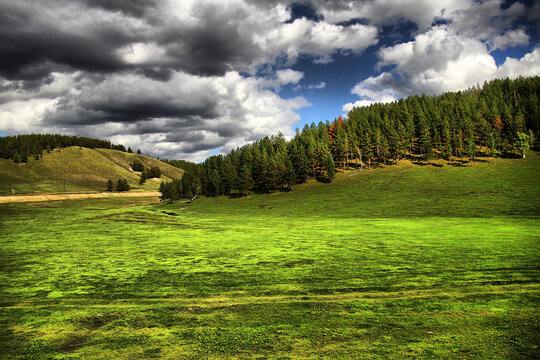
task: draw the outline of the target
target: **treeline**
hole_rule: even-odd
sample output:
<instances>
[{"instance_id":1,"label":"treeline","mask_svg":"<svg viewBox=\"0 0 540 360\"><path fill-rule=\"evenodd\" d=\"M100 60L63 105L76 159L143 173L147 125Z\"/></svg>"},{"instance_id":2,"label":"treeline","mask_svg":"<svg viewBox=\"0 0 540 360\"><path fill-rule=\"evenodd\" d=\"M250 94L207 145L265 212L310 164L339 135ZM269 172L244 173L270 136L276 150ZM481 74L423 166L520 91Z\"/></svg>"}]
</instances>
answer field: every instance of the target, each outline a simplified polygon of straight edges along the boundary
<instances>
[{"instance_id":1,"label":"treeline","mask_svg":"<svg viewBox=\"0 0 540 360\"><path fill-rule=\"evenodd\" d=\"M136 171L141 172L141 174L139 182L140 185L144 184L147 179L156 178L160 178L161 176L161 170L159 167L155 166L151 166L150 168L146 168L142 163L137 160L129 164L133 171Z\"/></svg>"},{"instance_id":2,"label":"treeline","mask_svg":"<svg viewBox=\"0 0 540 360\"><path fill-rule=\"evenodd\" d=\"M28 158L32 157L36 160L40 159L45 151L49 152L57 148L65 148L71 146L76 146L88 148L99 148L112 149L126 152L124 145L118 144L114 144L107 140L102 140L83 137L54 134L31 134L27 135L21 135L0 137L0 157L7 159L12 159L15 163L23 162L27 162Z\"/></svg>"},{"instance_id":3,"label":"treeline","mask_svg":"<svg viewBox=\"0 0 540 360\"><path fill-rule=\"evenodd\" d=\"M118 179L116 185L116 187L113 186L113 182L110 178L107 183L107 191L113 192L111 191L115 190L119 192L129 191L130 190L130 186L128 183L127 179L123 178L125 179Z\"/></svg>"},{"instance_id":4,"label":"treeline","mask_svg":"<svg viewBox=\"0 0 540 360\"><path fill-rule=\"evenodd\" d=\"M309 177L324 181L332 181L336 167L371 167L378 164L399 163L400 159L406 158L419 161L448 160L464 157L509 155L518 153L523 156L535 137L540 134L540 76L526 78L495 80L465 91L443 94L439 96L413 96L388 104L376 104L351 110L346 121L340 117L332 122L318 122L297 130L293 139L287 142L281 134L263 139L236 149L225 155L212 156L201 164L195 164L178 161L166 161L171 164L185 169L184 178L161 186L165 198L179 198L200 195L227 195L234 191L245 194L253 190L266 192L293 188L295 184L304 183Z\"/></svg>"}]
</instances>

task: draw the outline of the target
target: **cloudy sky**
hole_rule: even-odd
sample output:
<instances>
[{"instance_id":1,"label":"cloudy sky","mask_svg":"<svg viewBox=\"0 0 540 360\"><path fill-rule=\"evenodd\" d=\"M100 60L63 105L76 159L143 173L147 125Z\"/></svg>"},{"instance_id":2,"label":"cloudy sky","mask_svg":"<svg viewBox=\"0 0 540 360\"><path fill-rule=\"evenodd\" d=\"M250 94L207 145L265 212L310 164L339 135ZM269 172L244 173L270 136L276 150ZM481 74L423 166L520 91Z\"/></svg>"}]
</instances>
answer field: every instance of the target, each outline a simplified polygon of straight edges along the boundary
<instances>
[{"instance_id":1,"label":"cloudy sky","mask_svg":"<svg viewBox=\"0 0 540 360\"><path fill-rule=\"evenodd\" d=\"M533 1L473 0L317 0L296 2L272 0L0 0L0 135L40 132L71 134L109 139L141 150L148 155L197 161L279 131L288 136L307 123L331 120L355 106L369 105L374 102L388 102L413 94L432 94L463 89L493 78L540 75L540 4Z\"/></svg>"}]
</instances>

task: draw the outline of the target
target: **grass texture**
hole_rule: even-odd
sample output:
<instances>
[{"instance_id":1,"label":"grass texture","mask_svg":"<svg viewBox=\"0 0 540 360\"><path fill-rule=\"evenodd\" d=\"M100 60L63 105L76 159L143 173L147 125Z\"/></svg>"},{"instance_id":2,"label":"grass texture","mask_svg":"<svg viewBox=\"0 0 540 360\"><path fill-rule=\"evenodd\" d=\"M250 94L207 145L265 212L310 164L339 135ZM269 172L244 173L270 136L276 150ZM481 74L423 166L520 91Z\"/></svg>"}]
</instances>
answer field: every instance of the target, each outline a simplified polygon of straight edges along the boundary
<instances>
[{"instance_id":1,"label":"grass texture","mask_svg":"<svg viewBox=\"0 0 540 360\"><path fill-rule=\"evenodd\" d=\"M75 192L88 191L106 191L108 179L112 179L115 184L118 178L126 178L132 189L150 190L157 190L161 181L181 177L184 171L147 156L107 149L91 149L80 147L69 147L67 148L54 150L50 153L45 152L40 160L29 159L27 163L15 164L11 159L0 159L0 194L6 195L36 193ZM144 185L139 185L140 173L132 171L129 164L136 160L142 163L147 167L158 166L163 173L161 179L149 179Z\"/></svg>"},{"instance_id":2,"label":"grass texture","mask_svg":"<svg viewBox=\"0 0 540 360\"><path fill-rule=\"evenodd\" d=\"M190 203L159 204L156 199L100 199L1 205L0 210L0 345L4 359L376 359L538 359L540 219L540 156L532 152L526 160L491 159L458 167L417 166L405 161L398 167L343 173L331 184L308 183L291 192L233 198L203 198Z\"/></svg>"}]
</instances>

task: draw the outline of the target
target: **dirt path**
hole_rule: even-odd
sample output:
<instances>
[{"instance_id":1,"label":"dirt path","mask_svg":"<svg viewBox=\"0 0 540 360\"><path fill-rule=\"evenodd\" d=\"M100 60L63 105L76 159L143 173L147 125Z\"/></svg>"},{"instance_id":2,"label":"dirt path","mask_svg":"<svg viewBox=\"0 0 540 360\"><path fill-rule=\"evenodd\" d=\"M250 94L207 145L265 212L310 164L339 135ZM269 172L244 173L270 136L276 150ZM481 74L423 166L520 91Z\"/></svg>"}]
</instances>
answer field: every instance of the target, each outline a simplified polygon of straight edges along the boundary
<instances>
[{"instance_id":1,"label":"dirt path","mask_svg":"<svg viewBox=\"0 0 540 360\"><path fill-rule=\"evenodd\" d=\"M21 202L30 202L49 201L73 199L98 198L113 197L156 197L160 195L160 193L156 191L148 191L146 192L134 192L102 193L84 193L62 194L25 195L17 196L0 196L0 203Z\"/></svg>"}]
</instances>

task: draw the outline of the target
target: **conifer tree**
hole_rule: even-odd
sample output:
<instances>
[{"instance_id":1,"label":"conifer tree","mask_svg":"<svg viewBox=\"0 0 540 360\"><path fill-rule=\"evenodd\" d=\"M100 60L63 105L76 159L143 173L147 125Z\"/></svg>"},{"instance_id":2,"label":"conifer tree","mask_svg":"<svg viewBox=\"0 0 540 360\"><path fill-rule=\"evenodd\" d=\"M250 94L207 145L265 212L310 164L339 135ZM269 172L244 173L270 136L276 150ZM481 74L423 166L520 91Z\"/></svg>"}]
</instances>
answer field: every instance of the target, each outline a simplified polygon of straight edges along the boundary
<instances>
[{"instance_id":1,"label":"conifer tree","mask_svg":"<svg viewBox=\"0 0 540 360\"><path fill-rule=\"evenodd\" d=\"M249 191L253 185L253 182L250 169L246 166L248 165L243 165L240 170L239 173L239 178L238 187L243 197L244 193L246 196L249 195Z\"/></svg>"},{"instance_id":2,"label":"conifer tree","mask_svg":"<svg viewBox=\"0 0 540 360\"><path fill-rule=\"evenodd\" d=\"M140 179L139 182L140 185L144 184L147 178L147 175L146 170L143 170L141 173Z\"/></svg>"},{"instance_id":3,"label":"conifer tree","mask_svg":"<svg viewBox=\"0 0 540 360\"><path fill-rule=\"evenodd\" d=\"M331 181L332 181L335 175L335 165L331 154L329 152L328 155L327 160L325 165L328 180Z\"/></svg>"},{"instance_id":4,"label":"conifer tree","mask_svg":"<svg viewBox=\"0 0 540 360\"><path fill-rule=\"evenodd\" d=\"M530 148L530 143L531 139L529 135L525 133L521 132L518 132L517 135L518 140L517 143L518 150L520 151L523 159L527 158L526 157L526 153Z\"/></svg>"},{"instance_id":5,"label":"conifer tree","mask_svg":"<svg viewBox=\"0 0 540 360\"><path fill-rule=\"evenodd\" d=\"M294 184L296 181L296 177L297 177L291 161L288 157L285 162L285 178L284 180L285 184L289 189L294 190Z\"/></svg>"},{"instance_id":6,"label":"conifer tree","mask_svg":"<svg viewBox=\"0 0 540 360\"><path fill-rule=\"evenodd\" d=\"M25 163L29 162L28 161L28 152L25 148L25 150L23 150L20 156L20 162Z\"/></svg>"},{"instance_id":7,"label":"conifer tree","mask_svg":"<svg viewBox=\"0 0 540 360\"><path fill-rule=\"evenodd\" d=\"M15 163L19 163L21 162L21 158L20 154L16 151L15 151L12 156L13 160Z\"/></svg>"},{"instance_id":8,"label":"conifer tree","mask_svg":"<svg viewBox=\"0 0 540 360\"><path fill-rule=\"evenodd\" d=\"M108 179L107 186L107 191L112 192L113 190L113 181L110 179Z\"/></svg>"}]
</instances>

